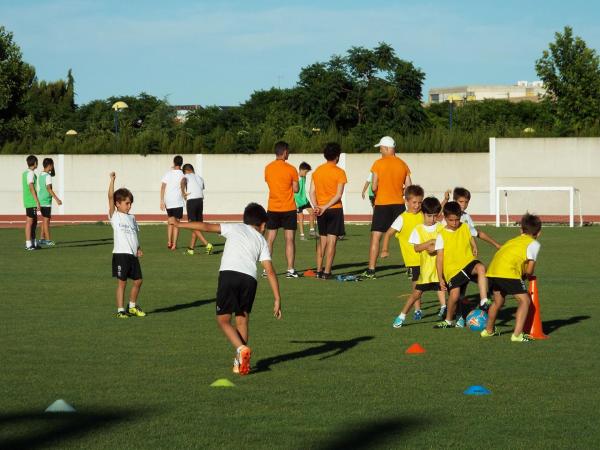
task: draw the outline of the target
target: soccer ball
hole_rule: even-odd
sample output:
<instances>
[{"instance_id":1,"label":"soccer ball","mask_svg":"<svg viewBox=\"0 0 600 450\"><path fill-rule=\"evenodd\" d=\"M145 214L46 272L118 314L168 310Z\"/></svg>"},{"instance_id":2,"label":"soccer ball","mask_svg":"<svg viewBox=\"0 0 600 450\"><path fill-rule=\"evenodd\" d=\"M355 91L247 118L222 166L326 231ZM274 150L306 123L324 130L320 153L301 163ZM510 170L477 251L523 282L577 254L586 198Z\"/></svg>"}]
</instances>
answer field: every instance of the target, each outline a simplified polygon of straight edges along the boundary
<instances>
[{"instance_id":1,"label":"soccer ball","mask_svg":"<svg viewBox=\"0 0 600 450\"><path fill-rule=\"evenodd\" d=\"M486 312L480 309L475 309L468 314L466 319L466 323L469 329L473 331L479 332L483 330L486 326L488 316Z\"/></svg>"}]
</instances>

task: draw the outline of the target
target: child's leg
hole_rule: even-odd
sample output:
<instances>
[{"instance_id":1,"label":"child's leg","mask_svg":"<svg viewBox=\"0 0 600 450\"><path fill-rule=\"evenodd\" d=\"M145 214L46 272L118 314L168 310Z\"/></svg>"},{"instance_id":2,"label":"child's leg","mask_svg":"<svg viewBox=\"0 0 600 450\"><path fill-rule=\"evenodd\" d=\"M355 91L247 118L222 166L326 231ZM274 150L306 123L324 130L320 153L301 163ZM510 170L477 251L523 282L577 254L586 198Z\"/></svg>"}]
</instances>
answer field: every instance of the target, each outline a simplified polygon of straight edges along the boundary
<instances>
[{"instance_id":1,"label":"child's leg","mask_svg":"<svg viewBox=\"0 0 600 450\"><path fill-rule=\"evenodd\" d=\"M236 328L237 332L241 339L244 345L247 345L249 337L249 332L248 328L249 322L249 313L245 313L236 314L235 316Z\"/></svg>"},{"instance_id":2,"label":"child's leg","mask_svg":"<svg viewBox=\"0 0 600 450\"><path fill-rule=\"evenodd\" d=\"M32 236L33 218L28 217L26 218L25 229L25 235L26 241L30 241L32 240Z\"/></svg>"},{"instance_id":3,"label":"child's leg","mask_svg":"<svg viewBox=\"0 0 600 450\"><path fill-rule=\"evenodd\" d=\"M414 302L414 307L415 311L420 311L421 309L421 295L419 295L419 296ZM412 281L412 288L413 292L415 291L416 287L416 281Z\"/></svg>"},{"instance_id":4,"label":"child's leg","mask_svg":"<svg viewBox=\"0 0 600 450\"><path fill-rule=\"evenodd\" d=\"M45 233L45 239L49 241L51 240L50 229L50 225L51 219L49 218L44 218L44 222L43 225Z\"/></svg>"},{"instance_id":5,"label":"child's leg","mask_svg":"<svg viewBox=\"0 0 600 450\"><path fill-rule=\"evenodd\" d=\"M301 213L297 213L297 220L301 236L304 236L304 230L303 226L304 222L304 216L303 212L299 212Z\"/></svg>"},{"instance_id":6,"label":"child's leg","mask_svg":"<svg viewBox=\"0 0 600 450\"><path fill-rule=\"evenodd\" d=\"M38 218L37 220L37 213L36 215L33 219L31 229L31 237L33 245L36 245L36 230Z\"/></svg>"},{"instance_id":7,"label":"child's leg","mask_svg":"<svg viewBox=\"0 0 600 450\"><path fill-rule=\"evenodd\" d=\"M288 270L294 269L295 255L295 230L284 230L285 244L285 253L287 262Z\"/></svg>"},{"instance_id":8,"label":"child's leg","mask_svg":"<svg viewBox=\"0 0 600 450\"><path fill-rule=\"evenodd\" d=\"M173 227L174 229L173 222L173 217L168 217L167 226L167 230L168 244L172 244L173 240L172 238L173 234Z\"/></svg>"},{"instance_id":9,"label":"child's leg","mask_svg":"<svg viewBox=\"0 0 600 450\"><path fill-rule=\"evenodd\" d=\"M460 288L458 287L450 289L447 303L446 320L448 322L452 322L454 319L457 307L458 300L460 295Z\"/></svg>"},{"instance_id":10,"label":"child's leg","mask_svg":"<svg viewBox=\"0 0 600 450\"><path fill-rule=\"evenodd\" d=\"M274 242L277 236L278 230L278 229L268 229L266 232L266 238L268 245L270 254L273 255L273 252Z\"/></svg>"},{"instance_id":11,"label":"child's leg","mask_svg":"<svg viewBox=\"0 0 600 450\"><path fill-rule=\"evenodd\" d=\"M116 290L116 305L118 310L124 310L124 294L127 282L126 280L122 280L118 279L118 282Z\"/></svg>"},{"instance_id":12,"label":"child's leg","mask_svg":"<svg viewBox=\"0 0 600 450\"><path fill-rule=\"evenodd\" d=\"M176 247L177 241L178 240L179 228L173 225L172 228L172 242L174 247ZM173 224L177 222L180 222L180 220L176 218L173 218Z\"/></svg>"},{"instance_id":13,"label":"child's leg","mask_svg":"<svg viewBox=\"0 0 600 450\"><path fill-rule=\"evenodd\" d=\"M246 344L242 340L237 330L231 324L231 314L224 314L222 315L217 315L216 318L218 326L233 346L236 349Z\"/></svg>"},{"instance_id":14,"label":"child's leg","mask_svg":"<svg viewBox=\"0 0 600 450\"><path fill-rule=\"evenodd\" d=\"M498 313L504 304L505 298L500 291L493 291L493 302L488 311L488 317L486 325L486 331L491 334L494 330L495 322L497 318ZM521 327L522 330L522 324Z\"/></svg>"},{"instance_id":15,"label":"child's leg","mask_svg":"<svg viewBox=\"0 0 600 450\"><path fill-rule=\"evenodd\" d=\"M443 291L439 290L438 292L437 290L438 301L439 299L440 306L446 306L446 298L445 291Z\"/></svg>"},{"instance_id":16,"label":"child's leg","mask_svg":"<svg viewBox=\"0 0 600 450\"><path fill-rule=\"evenodd\" d=\"M421 303L420 302L422 295L422 291L416 289L412 289L414 290L408 298L401 312L404 316L405 316L416 303L417 302Z\"/></svg>"},{"instance_id":17,"label":"child's leg","mask_svg":"<svg viewBox=\"0 0 600 450\"><path fill-rule=\"evenodd\" d=\"M478 281L477 279L479 290L480 296L480 300L482 301L487 299L488 291L488 282L487 278L485 274L485 266L480 263L476 264L471 273L472 275L476 274L478 277Z\"/></svg>"},{"instance_id":18,"label":"child's leg","mask_svg":"<svg viewBox=\"0 0 600 450\"><path fill-rule=\"evenodd\" d=\"M143 281L142 279L136 279L138 280L133 280L133 285L130 292L130 298L129 303L134 305L136 304L138 295L142 285Z\"/></svg>"},{"instance_id":19,"label":"child's leg","mask_svg":"<svg viewBox=\"0 0 600 450\"><path fill-rule=\"evenodd\" d=\"M206 246L208 243L207 239L205 237L200 230L195 230L193 234L194 235L201 241L204 246ZM194 243L195 245L195 240Z\"/></svg>"},{"instance_id":20,"label":"child's leg","mask_svg":"<svg viewBox=\"0 0 600 450\"><path fill-rule=\"evenodd\" d=\"M514 296L518 301L518 305L516 313L516 320L515 324L514 335L517 336L522 333L527 317L531 302L531 296L527 293L523 293L521 294L515 294Z\"/></svg>"},{"instance_id":21,"label":"child's leg","mask_svg":"<svg viewBox=\"0 0 600 450\"><path fill-rule=\"evenodd\" d=\"M332 269L332 266L336 251L337 236L333 235L326 235L326 245L324 253L325 253L325 267L324 272L330 274Z\"/></svg>"},{"instance_id":22,"label":"child's leg","mask_svg":"<svg viewBox=\"0 0 600 450\"><path fill-rule=\"evenodd\" d=\"M309 229L313 231L314 231L315 227L314 229L315 220L314 211L312 208L307 208L307 211L309 215Z\"/></svg>"},{"instance_id":23,"label":"child's leg","mask_svg":"<svg viewBox=\"0 0 600 450\"><path fill-rule=\"evenodd\" d=\"M323 262L323 258L324 252L326 248L327 242L327 236L319 236L319 240L317 241L316 256L316 264L317 272L321 272L322 270Z\"/></svg>"}]
</instances>

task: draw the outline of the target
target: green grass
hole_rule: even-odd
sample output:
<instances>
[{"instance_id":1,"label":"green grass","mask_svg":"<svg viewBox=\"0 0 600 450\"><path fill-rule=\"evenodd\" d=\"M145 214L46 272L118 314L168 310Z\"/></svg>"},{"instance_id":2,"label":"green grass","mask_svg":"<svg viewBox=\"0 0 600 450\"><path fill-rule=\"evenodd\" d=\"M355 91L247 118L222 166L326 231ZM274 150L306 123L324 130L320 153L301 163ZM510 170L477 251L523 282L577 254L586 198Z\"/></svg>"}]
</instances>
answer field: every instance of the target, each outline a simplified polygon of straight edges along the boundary
<instances>
[{"instance_id":1,"label":"green grass","mask_svg":"<svg viewBox=\"0 0 600 450\"><path fill-rule=\"evenodd\" d=\"M408 447L442 448L594 448L600 438L597 423L599 353L598 252L600 228L545 228L541 237L542 249L537 270L543 318L550 339L525 345L509 343L515 301L509 299L500 330L508 334L485 342L468 329L432 330L437 307L434 294L425 296L425 319L396 330L390 326L410 288L397 251L384 263L378 280L352 283L280 279L284 316L280 322L272 318L272 296L265 280L261 280L250 327L253 364L266 369L241 379L230 374L233 351L215 326L213 300L220 255L188 257L166 251L164 226L142 226L144 284L139 302L149 314L145 319L113 319L115 282L111 277L112 232L109 226L55 227L56 248L30 253L22 250L22 230L1 230L0 287L0 446L54 446L62 448L385 448ZM364 269L368 246L368 227L348 226L348 239L339 243L336 264L347 266L336 273ZM39 414L57 398L63 398L78 410L78 414L55 418ZM302 269L312 265L314 243L298 241L297 268ZM493 391L490 396L468 397L461 392L477 383ZM488 232L501 241L513 236L518 230L489 228ZM424 355L405 355L403 350L416 341L428 350ZM237 386L228 389L208 387L217 378L230 378ZM491 247L480 242L481 258L486 264L491 258ZM284 269L280 241L275 248L277 269Z\"/></svg>"}]
</instances>

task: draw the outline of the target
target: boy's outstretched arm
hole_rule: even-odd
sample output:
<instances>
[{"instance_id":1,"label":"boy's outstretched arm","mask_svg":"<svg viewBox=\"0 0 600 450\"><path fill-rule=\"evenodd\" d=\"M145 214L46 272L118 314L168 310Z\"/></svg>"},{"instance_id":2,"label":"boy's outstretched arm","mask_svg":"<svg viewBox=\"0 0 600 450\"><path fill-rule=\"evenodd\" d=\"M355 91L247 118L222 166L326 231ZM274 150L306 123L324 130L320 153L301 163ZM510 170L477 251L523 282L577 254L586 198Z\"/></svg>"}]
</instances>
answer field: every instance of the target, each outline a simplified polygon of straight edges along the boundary
<instances>
[{"instance_id":1,"label":"boy's outstretched arm","mask_svg":"<svg viewBox=\"0 0 600 450\"><path fill-rule=\"evenodd\" d=\"M396 229L390 227L386 233L384 235L383 240L382 249L380 253L380 258L385 258L389 256L389 241L393 234L394 236L397 231Z\"/></svg>"},{"instance_id":2,"label":"boy's outstretched arm","mask_svg":"<svg viewBox=\"0 0 600 450\"><path fill-rule=\"evenodd\" d=\"M265 270L271 289L274 295L274 301L273 314L276 319L281 319L282 315L281 308L281 300L278 282L271 260L260 261Z\"/></svg>"},{"instance_id":3,"label":"boy's outstretched arm","mask_svg":"<svg viewBox=\"0 0 600 450\"><path fill-rule=\"evenodd\" d=\"M108 190L108 215L111 219L115 209L114 198L114 184L116 176L115 172L111 172L109 175L110 179Z\"/></svg>"},{"instance_id":4,"label":"boy's outstretched arm","mask_svg":"<svg viewBox=\"0 0 600 450\"><path fill-rule=\"evenodd\" d=\"M500 249L501 248L501 244L499 243L486 233L482 231L478 230L478 238L493 245L496 249Z\"/></svg>"},{"instance_id":5,"label":"boy's outstretched arm","mask_svg":"<svg viewBox=\"0 0 600 450\"><path fill-rule=\"evenodd\" d=\"M204 222L186 222L188 223L180 222L175 222L173 225L179 228L182 228L202 231L206 232L221 233L221 224L216 224Z\"/></svg>"}]
</instances>

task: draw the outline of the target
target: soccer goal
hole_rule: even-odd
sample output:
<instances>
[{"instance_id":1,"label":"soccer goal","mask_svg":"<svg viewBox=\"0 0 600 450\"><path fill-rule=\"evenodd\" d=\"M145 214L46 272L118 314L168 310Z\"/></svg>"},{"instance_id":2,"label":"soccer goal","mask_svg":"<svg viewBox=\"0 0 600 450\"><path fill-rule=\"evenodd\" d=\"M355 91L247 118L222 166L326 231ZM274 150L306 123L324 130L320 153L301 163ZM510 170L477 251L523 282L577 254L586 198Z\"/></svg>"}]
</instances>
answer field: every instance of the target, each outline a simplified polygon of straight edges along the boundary
<instances>
[{"instance_id":1,"label":"soccer goal","mask_svg":"<svg viewBox=\"0 0 600 450\"><path fill-rule=\"evenodd\" d=\"M522 192L546 192L559 191L568 192L569 196L569 226L574 228L574 212L575 194L577 194L577 199L579 215L579 226L583 226L583 221L581 199L580 191L576 188L572 186L526 186L522 187L510 186L501 186L496 188L495 202L496 206L496 226L499 227L501 214L500 205L500 198L503 193L504 197L504 209L506 221L506 225L509 226L510 222L509 203L509 192L521 191Z\"/></svg>"}]
</instances>

